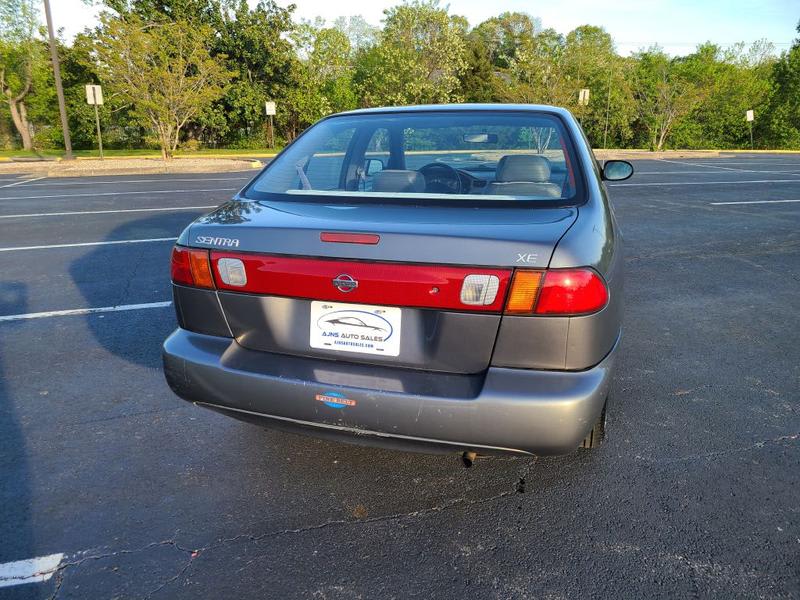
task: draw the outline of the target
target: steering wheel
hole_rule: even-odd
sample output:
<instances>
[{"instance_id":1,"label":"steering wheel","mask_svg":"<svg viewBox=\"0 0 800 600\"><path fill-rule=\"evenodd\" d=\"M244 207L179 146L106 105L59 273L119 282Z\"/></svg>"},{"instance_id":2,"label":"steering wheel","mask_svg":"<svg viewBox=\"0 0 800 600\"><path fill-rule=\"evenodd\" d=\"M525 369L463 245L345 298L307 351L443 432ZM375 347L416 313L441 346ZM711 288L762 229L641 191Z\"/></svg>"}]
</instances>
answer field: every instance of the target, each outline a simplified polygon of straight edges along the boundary
<instances>
[{"instance_id":1,"label":"steering wheel","mask_svg":"<svg viewBox=\"0 0 800 600\"><path fill-rule=\"evenodd\" d=\"M425 179L426 183L426 191L433 193L462 194L462 180L457 170L453 167L445 163L437 162L432 162L418 169Z\"/></svg>"}]
</instances>

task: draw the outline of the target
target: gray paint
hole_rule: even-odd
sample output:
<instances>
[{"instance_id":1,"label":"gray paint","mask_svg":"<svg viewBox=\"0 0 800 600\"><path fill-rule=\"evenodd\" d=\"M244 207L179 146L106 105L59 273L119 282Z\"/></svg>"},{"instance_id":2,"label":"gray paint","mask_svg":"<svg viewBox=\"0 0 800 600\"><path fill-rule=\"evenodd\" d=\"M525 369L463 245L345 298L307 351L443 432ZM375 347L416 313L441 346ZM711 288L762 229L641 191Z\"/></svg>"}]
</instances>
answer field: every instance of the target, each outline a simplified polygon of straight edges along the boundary
<instances>
[{"instance_id":1,"label":"gray paint","mask_svg":"<svg viewBox=\"0 0 800 600\"><path fill-rule=\"evenodd\" d=\"M224 316L215 291L187 287L173 284L173 299L180 328L200 333L225 337L232 337Z\"/></svg>"},{"instance_id":2,"label":"gray paint","mask_svg":"<svg viewBox=\"0 0 800 600\"><path fill-rule=\"evenodd\" d=\"M566 352L569 317L503 316L492 359L492 366L534 369L566 369Z\"/></svg>"},{"instance_id":3,"label":"gray paint","mask_svg":"<svg viewBox=\"0 0 800 600\"><path fill-rule=\"evenodd\" d=\"M310 300L220 292L219 296L238 344L250 349L304 356L316 356L351 362L382 364L456 373L472 373L485 370L489 363L500 317L492 314L464 313L408 308L403 310L401 329L401 345L399 357L352 353L344 357L341 352L310 348L308 343L310 324Z\"/></svg>"},{"instance_id":4,"label":"gray paint","mask_svg":"<svg viewBox=\"0 0 800 600\"><path fill-rule=\"evenodd\" d=\"M195 222L181 238L182 243L197 247L291 255L406 262L477 265L519 266L519 254L532 257L523 267L547 267L554 246L576 219L577 208L522 209L464 208L433 206L424 207L360 204L347 205L294 202L231 202ZM381 234L380 244L375 245L341 244L320 242L320 231L355 231ZM235 240L236 246L230 246L226 240Z\"/></svg>"},{"instance_id":5,"label":"gray paint","mask_svg":"<svg viewBox=\"0 0 800 600\"><path fill-rule=\"evenodd\" d=\"M614 360L613 353L592 369L580 372L539 371L490 367L485 376L440 374L399 368L353 365L312 358L293 357L248 350L232 340L177 330L165 341L163 351L165 375L172 389L186 400L237 410L263 417L265 424L274 419L299 425L316 426L380 440L395 438L448 445L455 449L494 449L539 454L562 454L578 446L600 414L607 394ZM314 398L333 389L357 403L342 409L329 407Z\"/></svg>"}]
</instances>

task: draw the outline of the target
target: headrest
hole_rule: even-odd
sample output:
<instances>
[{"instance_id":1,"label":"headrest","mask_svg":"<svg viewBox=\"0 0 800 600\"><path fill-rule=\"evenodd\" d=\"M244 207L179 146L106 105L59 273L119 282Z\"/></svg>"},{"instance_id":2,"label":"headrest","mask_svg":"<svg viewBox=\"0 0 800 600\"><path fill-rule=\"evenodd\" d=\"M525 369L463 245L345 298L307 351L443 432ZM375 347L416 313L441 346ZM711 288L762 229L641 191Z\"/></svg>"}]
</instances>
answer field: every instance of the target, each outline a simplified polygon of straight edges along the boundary
<instances>
[{"instance_id":1,"label":"headrest","mask_svg":"<svg viewBox=\"0 0 800 600\"><path fill-rule=\"evenodd\" d=\"M383 170L374 174L373 179L372 190L378 192L423 192L426 186L425 179L419 172L411 170Z\"/></svg>"},{"instance_id":2,"label":"headrest","mask_svg":"<svg viewBox=\"0 0 800 600\"><path fill-rule=\"evenodd\" d=\"M516 155L504 155L497 164L495 180L499 182L549 182L551 170L549 159L539 155L522 154Z\"/></svg>"}]
</instances>

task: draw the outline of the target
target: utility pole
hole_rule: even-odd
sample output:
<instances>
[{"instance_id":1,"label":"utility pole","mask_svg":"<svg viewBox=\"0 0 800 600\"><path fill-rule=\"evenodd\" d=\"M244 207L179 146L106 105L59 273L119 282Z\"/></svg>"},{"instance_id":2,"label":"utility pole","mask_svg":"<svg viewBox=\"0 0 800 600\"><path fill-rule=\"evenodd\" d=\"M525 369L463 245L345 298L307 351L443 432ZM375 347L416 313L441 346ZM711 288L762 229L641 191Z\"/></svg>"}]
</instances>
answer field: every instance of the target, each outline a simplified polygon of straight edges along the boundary
<instances>
[{"instance_id":1,"label":"utility pole","mask_svg":"<svg viewBox=\"0 0 800 600\"><path fill-rule=\"evenodd\" d=\"M55 38L51 12L49 0L44 0L44 4L48 31L50 49L52 61L57 94L65 148L64 160L73 160L73 156L68 122L61 78L57 46Z\"/></svg>"},{"instance_id":2,"label":"utility pole","mask_svg":"<svg viewBox=\"0 0 800 600\"><path fill-rule=\"evenodd\" d=\"M605 121L603 143L603 149L607 149L607 137L609 120L610 106L610 99L612 79L613 65L613 61L609 67L609 74L607 94L607 103Z\"/></svg>"}]
</instances>

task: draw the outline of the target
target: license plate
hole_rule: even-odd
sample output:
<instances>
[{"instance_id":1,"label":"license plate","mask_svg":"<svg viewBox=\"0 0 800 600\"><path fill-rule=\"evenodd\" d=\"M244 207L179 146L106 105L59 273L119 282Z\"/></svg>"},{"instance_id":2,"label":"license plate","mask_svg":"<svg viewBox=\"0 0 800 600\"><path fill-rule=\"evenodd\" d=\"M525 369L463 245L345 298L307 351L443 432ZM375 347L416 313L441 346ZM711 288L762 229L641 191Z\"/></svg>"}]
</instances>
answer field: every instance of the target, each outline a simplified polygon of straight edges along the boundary
<instances>
[{"instance_id":1,"label":"license plate","mask_svg":"<svg viewBox=\"0 0 800 600\"><path fill-rule=\"evenodd\" d=\"M310 312L310 344L312 348L349 352L390 356L398 356L400 351L401 317L401 308L328 302L312 301Z\"/></svg>"}]
</instances>

